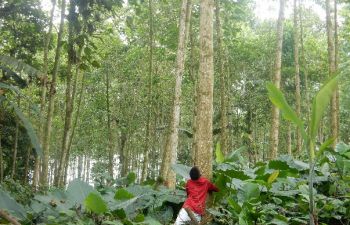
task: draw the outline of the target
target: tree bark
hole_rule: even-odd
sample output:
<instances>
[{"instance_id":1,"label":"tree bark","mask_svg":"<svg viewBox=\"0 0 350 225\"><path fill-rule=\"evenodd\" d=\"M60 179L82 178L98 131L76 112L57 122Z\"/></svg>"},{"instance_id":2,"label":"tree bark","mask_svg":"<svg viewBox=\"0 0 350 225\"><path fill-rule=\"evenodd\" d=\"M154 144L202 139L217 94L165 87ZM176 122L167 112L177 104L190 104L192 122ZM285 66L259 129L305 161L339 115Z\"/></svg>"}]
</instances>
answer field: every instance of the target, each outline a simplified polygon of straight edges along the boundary
<instances>
[{"instance_id":1,"label":"tree bark","mask_svg":"<svg viewBox=\"0 0 350 225\"><path fill-rule=\"evenodd\" d=\"M300 76L299 55L299 38L298 19L298 15L297 0L294 0L294 49L294 53L295 73L295 95L296 113L299 118L300 118L301 114L301 99L300 80ZM300 129L297 126L296 131L296 139L297 137L296 148L297 154L300 154L302 149L302 138Z\"/></svg>"},{"instance_id":2,"label":"tree bark","mask_svg":"<svg viewBox=\"0 0 350 225\"><path fill-rule=\"evenodd\" d=\"M168 135L166 144L163 156L162 168L160 172L162 177L165 178L165 181L169 188L175 189L176 175L170 168L171 165L176 163L177 156L178 138L178 132L180 120L180 109L181 87L185 64L186 50L186 44L189 28L189 24L191 13L191 0L183 0L180 13L179 36L176 63L176 68L175 75L176 79L175 83L173 105L171 118L169 126L170 131Z\"/></svg>"},{"instance_id":3,"label":"tree bark","mask_svg":"<svg viewBox=\"0 0 350 225\"><path fill-rule=\"evenodd\" d=\"M291 124L292 123L288 122L287 139L287 151L288 155L292 156L292 135Z\"/></svg>"},{"instance_id":4,"label":"tree bark","mask_svg":"<svg viewBox=\"0 0 350 225\"><path fill-rule=\"evenodd\" d=\"M50 87L49 98L49 103L48 107L47 120L45 126L45 135L43 143L43 151L42 168L42 172L40 177L41 185L44 187L46 187L48 183L48 166L50 150L50 143L52 124L53 115L54 111L54 107L56 87L56 81L59 67L61 52L62 44L62 40L64 29L65 10L66 6L66 0L62 0L61 13L60 23L58 35L57 40L57 45L56 50L55 59Z\"/></svg>"},{"instance_id":5,"label":"tree bark","mask_svg":"<svg viewBox=\"0 0 350 225\"><path fill-rule=\"evenodd\" d=\"M338 11L337 0L334 0L334 33L335 57L335 69L336 73L338 72L339 54L339 47L338 28L338 18L337 20L338 15ZM337 140L339 140L339 136L340 124L340 114L339 116L340 110L340 102L339 89L337 86L336 91L336 114L335 112L336 116L337 122L336 120L337 134ZM336 145L336 140L333 144L334 149Z\"/></svg>"},{"instance_id":6,"label":"tree bark","mask_svg":"<svg viewBox=\"0 0 350 225\"><path fill-rule=\"evenodd\" d=\"M330 0L326 0L326 13L327 33L328 53L329 75L330 77L335 75L336 74L335 53L335 44L334 40L335 40L331 18ZM337 122L338 124L337 114L338 116L337 107L337 92L335 91L332 96L331 103L331 134L334 139L335 137L335 141L333 143L333 148L336 145L338 136L338 129Z\"/></svg>"},{"instance_id":7,"label":"tree bark","mask_svg":"<svg viewBox=\"0 0 350 225\"><path fill-rule=\"evenodd\" d=\"M224 70L223 49L222 36L222 32L220 14L220 2L221 1L217 0L215 1L216 5L216 9L215 12L216 18L216 22L217 44L217 54L218 72L220 79L220 128L221 126L220 141L221 150L226 156L228 153L228 148L227 144L228 136L227 126L228 122L227 113L227 109L226 88L226 84Z\"/></svg>"},{"instance_id":8,"label":"tree bark","mask_svg":"<svg viewBox=\"0 0 350 225\"><path fill-rule=\"evenodd\" d=\"M196 120L195 141L195 147L194 151L195 155L195 165L199 167L203 175L209 179L212 179L212 155L213 139L212 134L213 112L213 86L214 76L213 53L213 18L214 0L202 0L200 3L200 60L198 84L197 116Z\"/></svg>"},{"instance_id":9,"label":"tree bark","mask_svg":"<svg viewBox=\"0 0 350 225\"><path fill-rule=\"evenodd\" d=\"M275 86L279 89L280 88L281 74L282 53L283 37L283 32L284 12L285 0L280 0L280 4L279 15L277 23L276 42L276 50L275 57L274 74L273 81ZM280 120L279 116L280 112L278 108L274 105L272 105L272 118L270 134L270 146L269 159L273 159L277 157L278 153L279 131L279 126Z\"/></svg>"}]
</instances>

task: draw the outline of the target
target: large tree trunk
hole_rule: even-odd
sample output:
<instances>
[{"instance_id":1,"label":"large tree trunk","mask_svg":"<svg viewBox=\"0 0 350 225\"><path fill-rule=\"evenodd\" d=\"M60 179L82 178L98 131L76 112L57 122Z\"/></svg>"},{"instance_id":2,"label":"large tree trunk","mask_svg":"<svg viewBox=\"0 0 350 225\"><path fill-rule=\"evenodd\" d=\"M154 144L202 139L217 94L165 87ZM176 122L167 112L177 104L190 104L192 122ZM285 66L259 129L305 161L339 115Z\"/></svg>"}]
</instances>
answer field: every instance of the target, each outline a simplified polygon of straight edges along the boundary
<instances>
[{"instance_id":1,"label":"large tree trunk","mask_svg":"<svg viewBox=\"0 0 350 225\"><path fill-rule=\"evenodd\" d=\"M281 74L282 54L283 36L283 32L284 12L285 0L280 0L280 4L279 15L277 23L276 42L275 64L274 71L274 75L273 79L274 85L278 88L280 88ZM272 159L276 158L278 154L279 130L279 126L280 120L279 115L280 113L278 108L274 105L272 105L272 118L270 134L270 147L269 158Z\"/></svg>"},{"instance_id":2,"label":"large tree trunk","mask_svg":"<svg viewBox=\"0 0 350 225\"><path fill-rule=\"evenodd\" d=\"M330 77L335 75L336 72L335 51L334 36L332 23L331 18L330 0L326 0L326 14L327 32L328 52L329 74ZM332 137L336 139L333 143L333 148L336 145L338 136L338 124L337 126L338 121L337 116L338 116L337 105L337 92L335 91L332 96L331 103L331 127Z\"/></svg>"},{"instance_id":3,"label":"large tree trunk","mask_svg":"<svg viewBox=\"0 0 350 225\"><path fill-rule=\"evenodd\" d=\"M185 60L186 42L188 34L190 17L191 13L191 0L183 0L180 13L179 36L176 63L176 68L175 75L176 79L175 83L173 105L171 118L169 126L169 132L165 148L163 155L163 159L161 173L161 177L165 178L165 181L169 188L175 189L176 177L175 173L169 168L171 165L176 163L177 156L178 138L178 131L180 120L180 107L181 89L183 74L184 72Z\"/></svg>"},{"instance_id":4,"label":"large tree trunk","mask_svg":"<svg viewBox=\"0 0 350 225\"><path fill-rule=\"evenodd\" d=\"M141 182L145 180L146 180L148 171L149 157L149 149L151 145L151 139L150 135L151 125L151 116L153 108L153 97L152 99L153 91L153 41L154 43L153 36L153 11L152 0L149 0L149 72L149 77L148 98L148 112L147 117L145 146L143 154L144 158L143 163L141 177Z\"/></svg>"},{"instance_id":5,"label":"large tree trunk","mask_svg":"<svg viewBox=\"0 0 350 225\"><path fill-rule=\"evenodd\" d=\"M42 168L42 172L40 177L41 183L43 187L47 186L48 178L48 166L50 150L50 143L52 123L53 116L54 110L55 95L56 89L56 82L58 71L60 60L62 44L62 40L64 29L64 23L66 3L66 0L62 0L61 12L61 16L59 30L57 40L57 45L56 50L55 59L50 87L49 98L49 103L48 107L47 120L45 126L45 135L43 143L43 151Z\"/></svg>"},{"instance_id":6,"label":"large tree trunk","mask_svg":"<svg viewBox=\"0 0 350 225\"><path fill-rule=\"evenodd\" d=\"M298 15L297 0L294 0L294 49L294 53L295 73L295 95L296 113L299 118L300 118L301 112L301 101L300 80L300 76L299 55L299 36L298 19ZM297 127L296 133L297 139L296 148L297 154L300 154L302 149L302 138L300 129Z\"/></svg>"},{"instance_id":7,"label":"large tree trunk","mask_svg":"<svg viewBox=\"0 0 350 225\"><path fill-rule=\"evenodd\" d=\"M227 144L228 138L227 123L228 125L227 113L227 109L226 88L226 84L224 72L223 48L222 39L222 31L221 27L220 10L220 1L216 0L216 8L215 12L216 16L216 22L217 44L217 57L218 69L218 73L220 77L220 125L221 129L220 138L220 144L222 152L226 155L228 154L228 148Z\"/></svg>"},{"instance_id":8,"label":"large tree trunk","mask_svg":"<svg viewBox=\"0 0 350 225\"><path fill-rule=\"evenodd\" d=\"M212 178L212 153L213 143L212 130L213 114L213 85L214 77L213 54L213 18L214 0L202 0L200 4L200 60L198 84L197 103L196 108L197 106L196 129L194 150L195 158L195 165L199 167L204 176L210 179Z\"/></svg>"}]
</instances>

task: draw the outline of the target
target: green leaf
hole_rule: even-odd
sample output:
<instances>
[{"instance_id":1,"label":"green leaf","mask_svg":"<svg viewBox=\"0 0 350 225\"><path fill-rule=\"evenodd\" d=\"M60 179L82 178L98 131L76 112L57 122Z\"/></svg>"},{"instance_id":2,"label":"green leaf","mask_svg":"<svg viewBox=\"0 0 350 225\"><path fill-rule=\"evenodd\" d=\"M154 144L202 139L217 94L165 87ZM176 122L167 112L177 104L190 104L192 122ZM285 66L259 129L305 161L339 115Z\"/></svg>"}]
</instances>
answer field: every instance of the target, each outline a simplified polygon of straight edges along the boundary
<instances>
[{"instance_id":1,"label":"green leaf","mask_svg":"<svg viewBox=\"0 0 350 225\"><path fill-rule=\"evenodd\" d=\"M189 173L191 169L192 168L182 164L173 164L171 167L174 172L179 175L186 179L190 179Z\"/></svg>"},{"instance_id":2,"label":"green leaf","mask_svg":"<svg viewBox=\"0 0 350 225\"><path fill-rule=\"evenodd\" d=\"M268 95L272 103L281 110L285 119L290 121L297 125L300 130L304 140L307 140L307 135L304 129L304 125L302 121L297 115L287 102L284 96L280 90L273 84L268 82L267 87L268 91Z\"/></svg>"},{"instance_id":3,"label":"green leaf","mask_svg":"<svg viewBox=\"0 0 350 225\"><path fill-rule=\"evenodd\" d=\"M117 200L128 200L134 197L134 195L126 190L122 188L123 189L118 189L115 194L114 198Z\"/></svg>"},{"instance_id":4,"label":"green leaf","mask_svg":"<svg viewBox=\"0 0 350 225\"><path fill-rule=\"evenodd\" d=\"M40 145L39 140L32 125L28 119L27 119L19 108L16 104L10 101L9 102L14 109L14 110L17 115L21 120L23 124L27 131L27 133L30 139L32 144L36 151L36 153L38 156L42 156L42 149Z\"/></svg>"},{"instance_id":5,"label":"green leaf","mask_svg":"<svg viewBox=\"0 0 350 225\"><path fill-rule=\"evenodd\" d=\"M277 178L279 174L279 170L275 170L269 177L267 182L269 183L267 184L272 184Z\"/></svg>"},{"instance_id":6,"label":"green leaf","mask_svg":"<svg viewBox=\"0 0 350 225\"><path fill-rule=\"evenodd\" d=\"M1 189L0 190L0 209L4 209L19 219L23 220L26 219L26 212L23 206L18 203L6 192Z\"/></svg>"},{"instance_id":7,"label":"green leaf","mask_svg":"<svg viewBox=\"0 0 350 225\"><path fill-rule=\"evenodd\" d=\"M250 200L259 198L260 194L259 186L257 184L253 183L246 183L238 193L238 197L239 201L243 203L244 202L250 201Z\"/></svg>"},{"instance_id":8,"label":"green leaf","mask_svg":"<svg viewBox=\"0 0 350 225\"><path fill-rule=\"evenodd\" d=\"M330 102L332 95L337 86L338 82L338 76L333 76L329 81L325 83L321 89L317 94L313 101L311 118L310 125L310 137L313 141L315 137L316 137L319 125L320 122L325 111L327 107Z\"/></svg>"},{"instance_id":9,"label":"green leaf","mask_svg":"<svg viewBox=\"0 0 350 225\"><path fill-rule=\"evenodd\" d=\"M216 145L215 154L216 152L216 162L219 163L223 163L225 159L225 158L221 150L221 146L219 141Z\"/></svg>"},{"instance_id":10,"label":"green leaf","mask_svg":"<svg viewBox=\"0 0 350 225\"><path fill-rule=\"evenodd\" d=\"M127 178L126 176L128 183L128 185L134 183L136 180L136 174L133 172L129 172L131 173L128 173Z\"/></svg>"},{"instance_id":11,"label":"green leaf","mask_svg":"<svg viewBox=\"0 0 350 225\"><path fill-rule=\"evenodd\" d=\"M107 206L105 202L103 200L99 194L91 192L86 198L84 202L86 209L91 211L97 214L102 214L108 211Z\"/></svg>"},{"instance_id":12,"label":"green leaf","mask_svg":"<svg viewBox=\"0 0 350 225\"><path fill-rule=\"evenodd\" d=\"M134 222L138 222L136 223L142 222L146 219L145 218L144 214L141 213L139 214L134 218Z\"/></svg>"},{"instance_id":13,"label":"green leaf","mask_svg":"<svg viewBox=\"0 0 350 225\"><path fill-rule=\"evenodd\" d=\"M327 140L321 145L317 154L317 158L318 158L323 155L324 151L335 141L335 138L331 137L333 138L330 138Z\"/></svg>"},{"instance_id":14,"label":"green leaf","mask_svg":"<svg viewBox=\"0 0 350 225\"><path fill-rule=\"evenodd\" d=\"M82 204L88 195L92 192L94 192L94 191L93 187L89 185L89 184L78 179L76 179L69 183L66 194L67 194L67 198L71 203L80 205L81 204Z\"/></svg>"}]
</instances>

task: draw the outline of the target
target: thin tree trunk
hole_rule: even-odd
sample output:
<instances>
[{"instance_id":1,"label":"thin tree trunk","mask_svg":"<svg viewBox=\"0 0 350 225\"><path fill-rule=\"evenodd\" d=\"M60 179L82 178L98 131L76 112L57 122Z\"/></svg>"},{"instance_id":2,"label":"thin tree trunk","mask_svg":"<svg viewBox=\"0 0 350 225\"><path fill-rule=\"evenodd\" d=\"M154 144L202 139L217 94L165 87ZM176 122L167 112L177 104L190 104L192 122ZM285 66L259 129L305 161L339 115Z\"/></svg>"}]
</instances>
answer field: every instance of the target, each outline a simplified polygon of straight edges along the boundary
<instances>
[{"instance_id":1,"label":"thin tree trunk","mask_svg":"<svg viewBox=\"0 0 350 225\"><path fill-rule=\"evenodd\" d=\"M58 171L58 180L56 180L55 185L62 187L64 182L64 170L68 153L69 138L71 130L72 122L73 106L74 108L73 96L72 79L73 75L72 70L73 64L75 60L76 54L74 50L74 43L73 16L75 13L75 4L73 0L70 1L68 20L68 54L66 78L66 99L65 103L66 107L65 116L65 120L61 151L59 164Z\"/></svg>"},{"instance_id":2,"label":"thin tree trunk","mask_svg":"<svg viewBox=\"0 0 350 225\"><path fill-rule=\"evenodd\" d=\"M220 138L220 144L222 152L226 155L228 154L228 148L227 143L228 137L227 126L228 122L227 113L227 109L226 88L226 84L224 72L223 48L222 39L222 32L220 14L220 1L218 0L214 2L216 2L216 8L215 12L216 16L216 22L217 44L217 51L218 73L220 77L220 125L221 129Z\"/></svg>"},{"instance_id":3,"label":"thin tree trunk","mask_svg":"<svg viewBox=\"0 0 350 225\"><path fill-rule=\"evenodd\" d=\"M16 171L17 154L18 148L19 129L19 122L17 118L16 120L15 130L14 145L13 150L13 154L11 174L11 179L14 179ZM20 103L20 100L18 97L18 107Z\"/></svg>"},{"instance_id":4,"label":"thin tree trunk","mask_svg":"<svg viewBox=\"0 0 350 225\"><path fill-rule=\"evenodd\" d=\"M173 104L172 115L169 126L170 132L169 132L163 157L163 160L161 172L169 188L175 189L176 177L175 173L169 168L171 165L176 163L177 156L178 138L178 131L180 120L180 109L181 87L185 64L185 58L186 42L188 34L189 28L189 24L191 13L191 0L183 0L182 3L180 15L179 36L176 63L176 70L175 75L176 79L175 83ZM164 177L163 172L165 175Z\"/></svg>"},{"instance_id":5,"label":"thin tree trunk","mask_svg":"<svg viewBox=\"0 0 350 225\"><path fill-rule=\"evenodd\" d=\"M335 75L336 71L335 56L335 48L333 28L331 18L330 0L326 0L326 14L327 32L328 52L329 74L330 77ZM332 137L336 139L333 143L333 148L336 145L338 136L338 129L337 122L338 124L337 113L338 115L337 108L337 92L335 91L332 96L331 103L331 131Z\"/></svg>"},{"instance_id":6,"label":"thin tree trunk","mask_svg":"<svg viewBox=\"0 0 350 225\"><path fill-rule=\"evenodd\" d=\"M53 116L54 110L55 95L56 89L56 82L58 71L60 60L62 44L62 40L64 29L64 23L66 3L66 0L62 0L61 12L61 16L59 30L58 34L56 51L52 77L51 84L50 83L49 101L47 119L45 126L45 135L43 143L43 151L42 168L42 172L40 178L42 187L46 187L48 183L48 166L50 150L50 143L52 123Z\"/></svg>"},{"instance_id":7,"label":"thin tree trunk","mask_svg":"<svg viewBox=\"0 0 350 225\"><path fill-rule=\"evenodd\" d=\"M301 114L301 101L300 80L300 76L299 55L299 36L298 19L298 15L297 0L294 0L294 49L294 53L295 73L295 89L296 113L299 118L300 118ZM301 132L299 128L297 126L296 130L296 134L297 138L296 148L297 154L300 154L302 149L302 141Z\"/></svg>"},{"instance_id":8,"label":"thin tree trunk","mask_svg":"<svg viewBox=\"0 0 350 225\"><path fill-rule=\"evenodd\" d=\"M109 71L107 68L106 75L106 98L107 116L107 124L108 142L108 165L108 170L110 177L114 178L113 177L113 170L114 154L112 140L111 120L110 115L110 108L109 89L110 82L109 79Z\"/></svg>"},{"instance_id":9,"label":"thin tree trunk","mask_svg":"<svg viewBox=\"0 0 350 225\"><path fill-rule=\"evenodd\" d=\"M291 124L292 123L288 122L288 126L287 137L287 149L288 155L292 156L292 135Z\"/></svg>"},{"instance_id":10,"label":"thin tree trunk","mask_svg":"<svg viewBox=\"0 0 350 225\"><path fill-rule=\"evenodd\" d=\"M87 157L86 170L86 180L85 180L88 184L90 180L90 157Z\"/></svg>"},{"instance_id":11,"label":"thin tree trunk","mask_svg":"<svg viewBox=\"0 0 350 225\"><path fill-rule=\"evenodd\" d=\"M56 0L52 0L52 7L50 12L50 16L49 29L45 40L44 47L43 68L43 72L44 76L41 85L41 91L40 110L40 114L39 129L41 141L42 146L43 146L45 134L44 136L44 128L42 118L44 118L46 101L47 88L48 72L48 56L49 46L51 42L52 31L53 25L53 21L54 13L56 5ZM33 181L32 186L34 190L38 187L40 171L40 158L37 154L35 157L35 161L33 175Z\"/></svg>"},{"instance_id":12,"label":"thin tree trunk","mask_svg":"<svg viewBox=\"0 0 350 225\"><path fill-rule=\"evenodd\" d=\"M337 16L338 18L338 13L337 0L334 0L334 29L335 55L335 69L336 73L338 72L339 54L339 48L338 29L338 21ZM337 86L336 93L336 114L335 112L337 119L336 125L337 129L337 140L339 140L339 136L340 124L340 114L339 116L340 108L340 101L339 90ZM335 147L337 143L336 144L336 140L333 144L333 147Z\"/></svg>"},{"instance_id":13,"label":"thin tree trunk","mask_svg":"<svg viewBox=\"0 0 350 225\"><path fill-rule=\"evenodd\" d=\"M4 175L4 171L3 156L2 141L2 129L0 129L0 183L4 182L3 181L4 176L2 175ZM0 115L0 119L2 115L2 109L0 109L1 110ZM2 106L1 102L0 105L1 106Z\"/></svg>"},{"instance_id":14,"label":"thin tree trunk","mask_svg":"<svg viewBox=\"0 0 350 225\"><path fill-rule=\"evenodd\" d=\"M302 4L301 0L299 0L299 12L300 30L300 36L301 54L301 59L302 59L301 63L301 67L302 67L305 79L305 93L306 107L307 121L307 125L310 119L310 103L309 90L309 86L307 66L304 48L304 36L303 27L302 10L303 12Z\"/></svg>"},{"instance_id":15,"label":"thin tree trunk","mask_svg":"<svg viewBox=\"0 0 350 225\"><path fill-rule=\"evenodd\" d=\"M83 156L79 155L81 156L78 156L78 172L77 170L78 174L78 179L80 179L81 181L82 177L83 165Z\"/></svg>"},{"instance_id":16,"label":"thin tree trunk","mask_svg":"<svg viewBox=\"0 0 350 225\"><path fill-rule=\"evenodd\" d=\"M212 135L213 109L213 86L214 76L213 53L213 18L214 0L202 0L200 3L200 64L199 68L198 91L196 127L196 133L194 142L196 143L194 151L195 155L195 165L198 165L203 175L209 179L212 179L212 155L213 139Z\"/></svg>"},{"instance_id":17,"label":"thin tree trunk","mask_svg":"<svg viewBox=\"0 0 350 225\"><path fill-rule=\"evenodd\" d=\"M278 89L280 88L281 74L282 53L283 37L283 32L284 12L285 0L280 0L280 4L279 15L277 23L276 42L276 49L275 60L274 75L273 80L274 84ZM272 105L272 118L270 134L270 147L269 158L272 159L276 158L278 154L279 131L279 126L280 120L279 115L280 113L278 108L274 105Z\"/></svg>"},{"instance_id":18,"label":"thin tree trunk","mask_svg":"<svg viewBox=\"0 0 350 225\"><path fill-rule=\"evenodd\" d=\"M146 180L147 176L149 160L149 152L150 144L151 136L150 138L151 121L151 117L153 106L153 97L152 99L153 92L152 88L153 88L153 39L153 11L152 0L149 0L149 72L149 79L148 100L148 113L147 117L146 138L146 142L144 150L144 158L143 162L141 178L141 182Z\"/></svg>"}]
</instances>

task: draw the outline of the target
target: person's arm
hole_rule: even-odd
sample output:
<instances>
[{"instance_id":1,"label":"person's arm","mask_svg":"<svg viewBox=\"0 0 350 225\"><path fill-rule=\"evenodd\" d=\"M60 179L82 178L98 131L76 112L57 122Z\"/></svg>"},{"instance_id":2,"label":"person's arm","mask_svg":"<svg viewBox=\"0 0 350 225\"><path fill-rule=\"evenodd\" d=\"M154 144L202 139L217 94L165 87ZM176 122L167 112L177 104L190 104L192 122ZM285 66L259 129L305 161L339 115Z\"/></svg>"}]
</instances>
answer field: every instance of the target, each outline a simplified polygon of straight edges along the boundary
<instances>
[{"instance_id":1,"label":"person's arm","mask_svg":"<svg viewBox=\"0 0 350 225\"><path fill-rule=\"evenodd\" d=\"M211 192L219 192L219 189L213 184L209 181L208 182L208 191Z\"/></svg>"}]
</instances>

